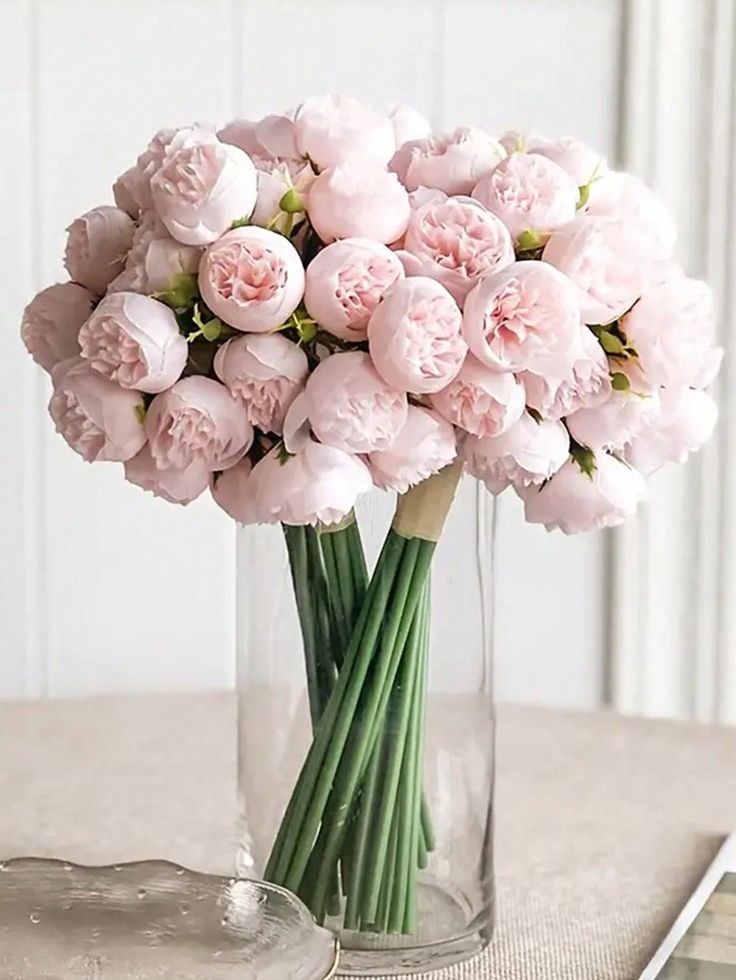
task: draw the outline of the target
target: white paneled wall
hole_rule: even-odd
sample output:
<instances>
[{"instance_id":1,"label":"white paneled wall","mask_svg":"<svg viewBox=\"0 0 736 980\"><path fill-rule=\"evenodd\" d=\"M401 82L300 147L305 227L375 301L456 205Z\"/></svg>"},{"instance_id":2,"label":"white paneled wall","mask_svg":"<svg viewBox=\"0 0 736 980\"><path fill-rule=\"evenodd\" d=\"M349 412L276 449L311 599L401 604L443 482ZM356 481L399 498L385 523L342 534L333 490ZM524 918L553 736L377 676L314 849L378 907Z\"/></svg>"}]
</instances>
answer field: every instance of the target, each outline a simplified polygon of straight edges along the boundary
<instances>
[{"instance_id":1,"label":"white paneled wall","mask_svg":"<svg viewBox=\"0 0 736 980\"><path fill-rule=\"evenodd\" d=\"M616 157L622 11L619 0L125 0L0 0L0 28L5 44L0 66L1 155L0 206L0 261L4 274L0 436L0 697L227 686L233 682L234 529L207 499L178 510L124 483L118 464L84 465L54 434L45 413L47 381L27 360L16 334L20 311L32 292L62 276L63 229L78 212L110 200L110 185L160 126L256 115L290 106L308 94L339 89L376 102L411 101L441 126L473 122L495 130L512 126L579 135ZM523 524L515 502L503 500L500 537L498 689L500 696L582 706L600 703L604 688L605 550L601 536L566 539Z\"/></svg>"}]
</instances>

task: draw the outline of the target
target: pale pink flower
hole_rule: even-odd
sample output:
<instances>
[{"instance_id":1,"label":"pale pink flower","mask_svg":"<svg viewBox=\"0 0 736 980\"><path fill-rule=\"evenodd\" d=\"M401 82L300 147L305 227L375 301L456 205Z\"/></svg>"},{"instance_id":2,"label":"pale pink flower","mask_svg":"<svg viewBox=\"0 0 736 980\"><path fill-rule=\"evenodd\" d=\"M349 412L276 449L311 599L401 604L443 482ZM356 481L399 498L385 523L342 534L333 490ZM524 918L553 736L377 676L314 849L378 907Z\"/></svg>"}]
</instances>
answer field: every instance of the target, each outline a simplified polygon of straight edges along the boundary
<instances>
[{"instance_id":1,"label":"pale pink flower","mask_svg":"<svg viewBox=\"0 0 736 980\"><path fill-rule=\"evenodd\" d=\"M429 276L441 282L461 306L464 302L467 294L479 279L511 264L514 260L514 249L510 234L498 218L473 199L460 197L450 198L438 190L433 197L412 210L402 247L416 259L416 274Z\"/></svg>"},{"instance_id":2,"label":"pale pink flower","mask_svg":"<svg viewBox=\"0 0 736 980\"><path fill-rule=\"evenodd\" d=\"M309 218L317 234L325 242L354 237L370 238L380 243L389 244L398 240L405 233L411 210L408 195L396 176L371 160L351 159L322 172L311 185L308 201Z\"/></svg>"},{"instance_id":3,"label":"pale pink flower","mask_svg":"<svg viewBox=\"0 0 736 980\"><path fill-rule=\"evenodd\" d=\"M371 489L373 485L369 471L365 464L353 455L335 447L321 444L310 440L296 455L284 454L281 447L274 448L254 466L248 482L248 489L252 496L256 518L263 523L283 523L288 525L333 524L343 519L353 508L359 496Z\"/></svg>"},{"instance_id":4,"label":"pale pink flower","mask_svg":"<svg viewBox=\"0 0 736 980\"><path fill-rule=\"evenodd\" d=\"M258 520L254 502L252 485L250 479L253 466L250 458L246 457L233 466L214 476L212 480L211 491L213 497L217 504L231 517L242 525L256 524Z\"/></svg>"},{"instance_id":5,"label":"pale pink flower","mask_svg":"<svg viewBox=\"0 0 736 980\"><path fill-rule=\"evenodd\" d=\"M293 342L277 333L248 335L232 339L218 349L214 362L215 372L234 397L242 403L250 423L265 432L281 432L286 412L296 396L303 388L308 372L308 361L305 352Z\"/></svg>"},{"instance_id":6,"label":"pale pink flower","mask_svg":"<svg viewBox=\"0 0 736 980\"><path fill-rule=\"evenodd\" d=\"M73 221L67 229L68 235L65 252L64 263L70 278L99 296L103 295L109 284L123 269L127 254L132 244L135 227L133 220L126 212L117 207L101 206L85 213Z\"/></svg>"},{"instance_id":7,"label":"pale pink flower","mask_svg":"<svg viewBox=\"0 0 736 980\"><path fill-rule=\"evenodd\" d=\"M283 443L287 451L292 454L299 452L312 439L312 432L308 416L309 403L306 394L302 391L295 398L286 412L283 425Z\"/></svg>"},{"instance_id":8,"label":"pale pink flower","mask_svg":"<svg viewBox=\"0 0 736 980\"><path fill-rule=\"evenodd\" d=\"M258 333L269 331L285 323L300 303L304 292L305 277L301 257L290 241L283 236L262 227L241 227L229 232L207 249L201 261L199 273L199 286L202 297L210 310L226 323L239 330Z\"/></svg>"},{"instance_id":9,"label":"pale pink flower","mask_svg":"<svg viewBox=\"0 0 736 980\"><path fill-rule=\"evenodd\" d=\"M388 106L386 113L393 126L396 148L409 141L427 139L431 133L431 126L428 120L420 112L410 105L402 103L396 103Z\"/></svg>"},{"instance_id":10,"label":"pale pink flower","mask_svg":"<svg viewBox=\"0 0 736 980\"><path fill-rule=\"evenodd\" d=\"M419 394L435 392L446 387L461 369L468 348L461 334L462 316L456 302L441 284L430 278L418 276L400 280L388 291L371 316L368 325L369 350L377 371L394 388Z\"/></svg>"},{"instance_id":11,"label":"pale pink flower","mask_svg":"<svg viewBox=\"0 0 736 980\"><path fill-rule=\"evenodd\" d=\"M647 267L650 256L645 253L634 229L617 220L581 214L574 220L556 230L550 237L544 250L543 258L569 277L578 288L582 316L586 324L607 324L618 318L631 307L641 293L647 278Z\"/></svg>"},{"instance_id":12,"label":"pale pink flower","mask_svg":"<svg viewBox=\"0 0 736 980\"><path fill-rule=\"evenodd\" d=\"M484 365L469 353L457 377L444 389L430 396L431 404L440 414L466 432L483 437L500 435L518 421L524 411L525 403L525 389L510 372L499 372Z\"/></svg>"},{"instance_id":13,"label":"pale pink flower","mask_svg":"<svg viewBox=\"0 0 736 980\"><path fill-rule=\"evenodd\" d=\"M688 388L667 388L660 391L660 410L640 431L627 448L626 456L631 465L645 476L649 476L668 463L684 463L690 454L700 449L711 436L718 418L718 408L713 398L704 391Z\"/></svg>"},{"instance_id":14,"label":"pale pink flower","mask_svg":"<svg viewBox=\"0 0 736 980\"><path fill-rule=\"evenodd\" d=\"M330 244L320 251L307 267L304 301L310 316L323 328L336 336L349 341L366 340L368 319L388 289L404 276L403 266L396 254L382 244L366 238L348 238Z\"/></svg>"},{"instance_id":15,"label":"pale pink flower","mask_svg":"<svg viewBox=\"0 0 736 980\"><path fill-rule=\"evenodd\" d=\"M294 227L305 219L309 191L316 175L308 163L303 163L298 169L285 162L277 162L264 167L258 167L258 196L251 220L252 224L268 228L283 233L290 227ZM300 200L304 210L293 212L288 214L282 210L281 203L287 192L293 192Z\"/></svg>"},{"instance_id":16,"label":"pale pink flower","mask_svg":"<svg viewBox=\"0 0 736 980\"><path fill-rule=\"evenodd\" d=\"M151 191L156 212L172 236L187 245L203 245L213 242L226 232L237 219L250 216L256 203L257 191L257 171L248 155L233 145L222 143L212 133L204 137L196 134L176 136L169 145L163 162L151 180Z\"/></svg>"},{"instance_id":17,"label":"pale pink flower","mask_svg":"<svg viewBox=\"0 0 736 980\"><path fill-rule=\"evenodd\" d=\"M304 407L314 434L325 444L353 453L366 453L386 449L397 436L407 418L407 396L391 386L378 374L368 353L355 351L335 354L326 358L315 369L307 381Z\"/></svg>"},{"instance_id":18,"label":"pale pink flower","mask_svg":"<svg viewBox=\"0 0 736 980\"><path fill-rule=\"evenodd\" d=\"M570 361L565 371L559 374L524 372L518 376L526 388L526 399L528 406L534 409L545 419L558 420L582 408L596 406L607 400L611 391L610 370L607 358L598 342L589 330L583 329L580 334L578 343L571 353Z\"/></svg>"},{"instance_id":19,"label":"pale pink flower","mask_svg":"<svg viewBox=\"0 0 736 980\"><path fill-rule=\"evenodd\" d=\"M134 219L138 219L141 209L137 199L139 176L137 167L133 166L120 175L113 184L113 195L116 206L127 213Z\"/></svg>"},{"instance_id":20,"label":"pale pink flower","mask_svg":"<svg viewBox=\"0 0 736 980\"><path fill-rule=\"evenodd\" d=\"M123 387L150 393L158 393L170 387L180 376L188 359L188 345L170 308L155 299L132 292L117 292L105 297L82 327L79 334L82 355L97 372Z\"/></svg>"},{"instance_id":21,"label":"pale pink flower","mask_svg":"<svg viewBox=\"0 0 736 980\"><path fill-rule=\"evenodd\" d=\"M610 390L608 399L600 405L589 408L583 408L567 416L566 421L567 427L573 439L579 444L592 449L603 449L621 452L660 412L660 398L659 391L655 388L643 394L633 389L625 391Z\"/></svg>"},{"instance_id":22,"label":"pale pink flower","mask_svg":"<svg viewBox=\"0 0 736 980\"><path fill-rule=\"evenodd\" d=\"M178 133L191 132L191 130L161 129L154 134L144 151L138 157L135 165L123 174L120 179L127 189L129 195L135 198L139 211L146 211L153 208L153 200L151 190L151 180L163 163L168 148L172 141ZM201 137L206 139L204 130Z\"/></svg>"},{"instance_id":23,"label":"pale pink flower","mask_svg":"<svg viewBox=\"0 0 736 980\"><path fill-rule=\"evenodd\" d=\"M88 462L101 461L126 461L136 454L146 442L146 435L141 420L143 402L140 393L122 388L97 373L81 357L60 363L52 373L53 391L49 404L49 411L56 428L70 447Z\"/></svg>"},{"instance_id":24,"label":"pale pink flower","mask_svg":"<svg viewBox=\"0 0 736 980\"><path fill-rule=\"evenodd\" d=\"M21 339L35 362L49 372L60 362L77 356L80 351L78 337L80 328L94 308L95 298L90 291L74 282L54 284L39 292L24 309L21 327Z\"/></svg>"},{"instance_id":25,"label":"pale pink flower","mask_svg":"<svg viewBox=\"0 0 736 980\"><path fill-rule=\"evenodd\" d=\"M234 119L221 129L217 131L217 137L221 142L238 147L249 156L256 165L269 163L273 162L273 156L259 141L256 134L258 126L258 120Z\"/></svg>"},{"instance_id":26,"label":"pale pink flower","mask_svg":"<svg viewBox=\"0 0 736 980\"><path fill-rule=\"evenodd\" d=\"M196 274L203 249L193 246L185 245L171 237L163 224L153 212L146 212L136 230L124 269L109 285L107 292L130 291L146 294L165 291L178 276Z\"/></svg>"},{"instance_id":27,"label":"pale pink flower","mask_svg":"<svg viewBox=\"0 0 736 980\"><path fill-rule=\"evenodd\" d=\"M405 187L411 192L423 187L439 189L449 195L468 195L481 178L498 164L506 155L504 147L481 129L461 126L446 136L409 141L399 148L389 165L398 175Z\"/></svg>"},{"instance_id":28,"label":"pale pink flower","mask_svg":"<svg viewBox=\"0 0 736 980\"><path fill-rule=\"evenodd\" d=\"M497 437L466 436L461 443L460 454L466 465L469 473L482 481L490 492L497 495L511 485L521 488L542 484L556 473L568 459L570 447L569 435L562 422L548 421L538 422L525 411L518 421L505 432Z\"/></svg>"},{"instance_id":29,"label":"pale pink flower","mask_svg":"<svg viewBox=\"0 0 736 980\"><path fill-rule=\"evenodd\" d=\"M585 210L589 215L613 218L627 226L629 233L637 237L641 249L651 261L671 258L676 243L676 228L674 220L668 208L646 184L629 173L609 171L591 185L590 194Z\"/></svg>"},{"instance_id":30,"label":"pale pink flower","mask_svg":"<svg viewBox=\"0 0 736 980\"><path fill-rule=\"evenodd\" d=\"M677 275L671 279L645 291L641 298L621 320L621 329L637 353L640 366L649 384L704 387L712 381L718 371L723 351L715 345L715 319L712 290L702 281Z\"/></svg>"},{"instance_id":31,"label":"pale pink flower","mask_svg":"<svg viewBox=\"0 0 736 980\"><path fill-rule=\"evenodd\" d=\"M608 172L608 166L604 157L591 147L581 141L570 137L555 140L531 141L528 145L528 152L542 155L553 161L567 173L578 187L585 187Z\"/></svg>"},{"instance_id":32,"label":"pale pink flower","mask_svg":"<svg viewBox=\"0 0 736 980\"><path fill-rule=\"evenodd\" d=\"M481 280L467 296L463 317L463 336L474 355L488 366L502 370L536 370L542 373L554 373L555 366L568 365L572 348L578 341L582 331L577 290L568 278L546 263L534 261L520 261Z\"/></svg>"},{"instance_id":33,"label":"pale pink flower","mask_svg":"<svg viewBox=\"0 0 736 980\"><path fill-rule=\"evenodd\" d=\"M310 98L298 108L294 122L294 129L296 144L300 154L310 159L321 170L332 167L356 156L364 161L371 160L380 166L387 164L394 152L396 144L392 122L387 116L356 99L334 94Z\"/></svg>"},{"instance_id":34,"label":"pale pink flower","mask_svg":"<svg viewBox=\"0 0 736 980\"><path fill-rule=\"evenodd\" d=\"M186 505L198 497L209 487L212 474L206 465L193 463L180 469L171 467L161 468L157 465L147 444L133 457L125 462L124 467L126 480L135 485L171 503Z\"/></svg>"},{"instance_id":35,"label":"pale pink flower","mask_svg":"<svg viewBox=\"0 0 736 980\"><path fill-rule=\"evenodd\" d=\"M457 450L455 431L452 425L438 414L422 407L409 405L406 422L394 440L386 449L369 453L368 462L374 483L381 488L393 490L401 494L447 466L456 458Z\"/></svg>"},{"instance_id":36,"label":"pale pink flower","mask_svg":"<svg viewBox=\"0 0 736 980\"><path fill-rule=\"evenodd\" d=\"M575 218L579 190L573 179L554 162L538 154L513 153L498 164L492 171L480 179L473 189L472 195L501 219L515 240L526 231L544 240L550 233Z\"/></svg>"},{"instance_id":37,"label":"pale pink flower","mask_svg":"<svg viewBox=\"0 0 736 980\"><path fill-rule=\"evenodd\" d=\"M242 407L223 385L216 381L202 376L193 376L178 381L173 387L154 398L148 409L145 420L145 428L154 460L161 469L170 467L181 469L191 465L203 466L212 471L224 469L238 461L248 451L253 439L253 430Z\"/></svg>"},{"instance_id":38,"label":"pale pink flower","mask_svg":"<svg viewBox=\"0 0 736 980\"><path fill-rule=\"evenodd\" d=\"M547 482L539 488L534 487L523 492L526 521L544 524L547 530L561 529L565 533L570 534L619 525L636 511L637 505L647 496L644 478L635 470L608 453L599 452L595 456L596 468L592 476L586 475L575 460L570 460Z\"/></svg>"}]
</instances>

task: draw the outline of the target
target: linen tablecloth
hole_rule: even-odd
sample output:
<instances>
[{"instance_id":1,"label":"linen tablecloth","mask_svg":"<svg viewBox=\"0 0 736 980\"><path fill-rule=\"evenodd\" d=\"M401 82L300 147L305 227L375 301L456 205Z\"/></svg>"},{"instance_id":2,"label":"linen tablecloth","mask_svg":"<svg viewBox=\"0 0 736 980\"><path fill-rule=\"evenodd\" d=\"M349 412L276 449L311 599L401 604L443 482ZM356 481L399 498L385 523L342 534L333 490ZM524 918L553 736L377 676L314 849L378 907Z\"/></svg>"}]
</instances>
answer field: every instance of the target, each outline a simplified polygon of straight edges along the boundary
<instances>
[{"instance_id":1,"label":"linen tablecloth","mask_svg":"<svg viewBox=\"0 0 736 980\"><path fill-rule=\"evenodd\" d=\"M723 840L736 825L736 729L627 719L610 714L566 713L537 708L502 706L499 710L496 818L497 930L491 949L471 962L433 975L443 980L635 980ZM206 871L230 873L235 840L235 702L231 695L215 694L0 703L0 857L27 855L66 857L78 862L95 863L161 857Z\"/></svg>"}]
</instances>

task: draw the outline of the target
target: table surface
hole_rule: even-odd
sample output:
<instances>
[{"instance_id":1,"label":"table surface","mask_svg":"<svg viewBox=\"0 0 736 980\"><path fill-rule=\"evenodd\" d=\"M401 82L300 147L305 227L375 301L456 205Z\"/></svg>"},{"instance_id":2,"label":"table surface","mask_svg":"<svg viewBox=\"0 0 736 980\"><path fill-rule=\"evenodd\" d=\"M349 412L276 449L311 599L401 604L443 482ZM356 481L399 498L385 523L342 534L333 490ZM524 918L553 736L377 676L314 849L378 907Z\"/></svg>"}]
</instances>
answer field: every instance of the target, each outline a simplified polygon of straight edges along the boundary
<instances>
[{"instance_id":1,"label":"table surface","mask_svg":"<svg viewBox=\"0 0 736 980\"><path fill-rule=\"evenodd\" d=\"M497 934L489 951L471 962L435 975L448 980L635 980L725 837L736 825L736 729L622 718L609 713L585 714L515 706L499 707L498 780L496 804ZM55 856L89 864L160 856L200 870L230 873L234 848L235 780L235 703L229 694L0 703L0 858L23 855Z\"/></svg>"}]
</instances>

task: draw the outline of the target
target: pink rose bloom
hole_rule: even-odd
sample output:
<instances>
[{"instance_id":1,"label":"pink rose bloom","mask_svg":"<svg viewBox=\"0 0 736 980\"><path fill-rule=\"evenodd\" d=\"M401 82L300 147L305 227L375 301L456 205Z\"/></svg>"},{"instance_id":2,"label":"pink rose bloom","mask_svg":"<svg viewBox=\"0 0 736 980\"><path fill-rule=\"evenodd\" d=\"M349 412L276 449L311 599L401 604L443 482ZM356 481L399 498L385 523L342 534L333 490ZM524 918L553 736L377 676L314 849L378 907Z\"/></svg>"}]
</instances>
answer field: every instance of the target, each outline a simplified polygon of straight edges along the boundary
<instances>
[{"instance_id":1,"label":"pink rose bloom","mask_svg":"<svg viewBox=\"0 0 736 980\"><path fill-rule=\"evenodd\" d=\"M137 166L133 166L120 175L113 184L113 195L116 206L127 213L134 219L138 218L141 211L137 196L139 177Z\"/></svg>"},{"instance_id":2,"label":"pink rose bloom","mask_svg":"<svg viewBox=\"0 0 736 980\"><path fill-rule=\"evenodd\" d=\"M188 358L188 345L170 308L155 299L132 292L118 292L105 297L79 331L79 339L82 355L97 372L122 387L150 393L158 393L170 387L180 377Z\"/></svg>"},{"instance_id":3,"label":"pink rose bloom","mask_svg":"<svg viewBox=\"0 0 736 980\"><path fill-rule=\"evenodd\" d=\"M356 454L385 450L397 436L406 421L407 413L406 395L387 384L374 367L369 354L357 351L333 354L321 362L307 380L304 409L315 435L325 444Z\"/></svg>"},{"instance_id":4,"label":"pink rose bloom","mask_svg":"<svg viewBox=\"0 0 736 980\"><path fill-rule=\"evenodd\" d=\"M239 148L219 141L214 135L190 135L178 135L168 147L164 161L151 180L151 191L156 212L172 236L187 245L203 245L213 242L226 232L235 220L250 216L255 206L257 194L257 173L251 159Z\"/></svg>"},{"instance_id":5,"label":"pink rose bloom","mask_svg":"<svg viewBox=\"0 0 736 980\"><path fill-rule=\"evenodd\" d=\"M524 372L519 377L526 389L526 399L528 406L536 410L545 419L558 420L582 408L593 407L607 400L611 391L610 370L607 358L600 345L591 332L584 328L579 337L578 343L571 353L570 361L563 372L558 374Z\"/></svg>"},{"instance_id":6,"label":"pink rose bloom","mask_svg":"<svg viewBox=\"0 0 736 980\"><path fill-rule=\"evenodd\" d=\"M284 523L289 525L332 524L340 521L352 510L359 496L371 489L373 484L366 465L354 456L337 448L310 441L297 453L284 459L280 446L273 449L254 466L248 483L258 520L264 523Z\"/></svg>"},{"instance_id":7,"label":"pink rose bloom","mask_svg":"<svg viewBox=\"0 0 736 980\"><path fill-rule=\"evenodd\" d=\"M107 292L130 291L147 294L166 290L177 276L196 274L202 253L202 248L182 244L170 236L167 230L154 213L148 212L143 217L135 232L124 270L109 284Z\"/></svg>"},{"instance_id":8,"label":"pink rose bloom","mask_svg":"<svg viewBox=\"0 0 736 980\"><path fill-rule=\"evenodd\" d=\"M185 505L197 498L210 486L211 472L206 466L195 463L180 469L171 467L159 469L152 455L149 445L145 445L135 456L125 462L124 467L126 480L135 485L171 503Z\"/></svg>"},{"instance_id":9,"label":"pink rose bloom","mask_svg":"<svg viewBox=\"0 0 736 980\"><path fill-rule=\"evenodd\" d=\"M404 248L416 261L416 274L428 276L437 280L446 288L461 306L464 302L467 294L479 279L511 264L515 258L512 240L508 231L501 221L477 202L469 198L449 198L441 192L436 192L433 197L412 210L404 241Z\"/></svg>"},{"instance_id":10,"label":"pink rose bloom","mask_svg":"<svg viewBox=\"0 0 736 980\"><path fill-rule=\"evenodd\" d=\"M201 295L210 310L224 322L239 330L257 333L267 332L285 323L300 303L304 293L305 277L301 257L290 241L283 236L263 228L251 227L233 229L208 248L201 261L199 273L199 286Z\"/></svg>"},{"instance_id":11,"label":"pink rose bloom","mask_svg":"<svg viewBox=\"0 0 736 980\"><path fill-rule=\"evenodd\" d=\"M504 159L489 173L480 179L471 194L501 219L515 240L524 232L531 232L543 238L575 217L579 191L573 179L556 163L538 154L513 153Z\"/></svg>"},{"instance_id":12,"label":"pink rose bloom","mask_svg":"<svg viewBox=\"0 0 736 980\"><path fill-rule=\"evenodd\" d=\"M461 456L465 462L469 473L482 481L491 493L498 495L510 485L523 488L542 484L556 473L569 458L570 440L564 425L560 422L547 421L537 422L525 411L518 421L500 436L482 438L472 435L466 436L461 445Z\"/></svg>"},{"instance_id":13,"label":"pink rose bloom","mask_svg":"<svg viewBox=\"0 0 736 980\"><path fill-rule=\"evenodd\" d=\"M565 533L570 534L619 525L635 512L638 505L646 496L646 484L640 473L607 453L597 453L596 458L596 469L592 477L585 474L574 460L569 460L544 486L524 491L525 515L527 522L544 524L547 530L561 529Z\"/></svg>"},{"instance_id":14,"label":"pink rose bloom","mask_svg":"<svg viewBox=\"0 0 736 980\"><path fill-rule=\"evenodd\" d=\"M301 156L307 157L321 170L340 164L351 158L359 158L363 161L371 160L380 166L387 164L394 152L396 145L393 126L388 117L356 99L334 94L310 98L299 107L294 122L294 131L297 147Z\"/></svg>"},{"instance_id":15,"label":"pink rose bloom","mask_svg":"<svg viewBox=\"0 0 736 980\"><path fill-rule=\"evenodd\" d=\"M648 256L643 251L635 230L613 219L597 218L582 214L552 233L544 250L543 258L570 278L578 288L583 320L588 324L607 324L618 318L631 307L641 293L647 274Z\"/></svg>"},{"instance_id":16,"label":"pink rose bloom","mask_svg":"<svg viewBox=\"0 0 736 980\"><path fill-rule=\"evenodd\" d=\"M610 171L592 184L589 200L584 210L592 216L613 218L622 223L639 239L641 249L651 260L671 258L676 243L676 226L671 214L666 206L644 182L629 173Z\"/></svg>"},{"instance_id":17,"label":"pink rose bloom","mask_svg":"<svg viewBox=\"0 0 736 980\"><path fill-rule=\"evenodd\" d=\"M456 458L457 452L455 431L452 425L436 413L416 405L409 405L406 422L393 442L384 450L371 453L368 458L369 467L375 484L380 488L393 490L401 494L447 466Z\"/></svg>"},{"instance_id":18,"label":"pink rose bloom","mask_svg":"<svg viewBox=\"0 0 736 980\"><path fill-rule=\"evenodd\" d=\"M287 221L292 228L305 219L309 191L316 175L307 162L296 168L282 161L258 170L258 196L251 220L253 224L275 230L283 234L287 229ZM300 199L304 210L288 214L282 210L281 203L286 193L291 191Z\"/></svg>"},{"instance_id":19,"label":"pink rose bloom","mask_svg":"<svg viewBox=\"0 0 736 980\"><path fill-rule=\"evenodd\" d=\"M135 455L145 443L146 437L141 418L143 403L140 393L121 388L96 372L82 358L62 362L53 372L53 392L49 404L49 411L56 428L70 447L86 461L126 461Z\"/></svg>"},{"instance_id":20,"label":"pink rose bloom","mask_svg":"<svg viewBox=\"0 0 736 980\"><path fill-rule=\"evenodd\" d=\"M628 391L611 390L608 399L596 407L580 409L566 417L567 427L572 437L579 444L589 448L622 451L660 411L660 395L656 388L647 393L642 393L633 389Z\"/></svg>"},{"instance_id":21,"label":"pink rose bloom","mask_svg":"<svg viewBox=\"0 0 736 980\"><path fill-rule=\"evenodd\" d=\"M215 475L212 481L211 492L215 501L226 513L240 524L245 525L257 523L257 517L250 477L253 467L251 460L247 456L239 462L221 473Z\"/></svg>"},{"instance_id":22,"label":"pink rose bloom","mask_svg":"<svg viewBox=\"0 0 736 980\"><path fill-rule=\"evenodd\" d=\"M552 141L532 142L528 145L528 152L532 154L540 154L551 160L565 171L572 179L577 187L584 187L608 171L607 163L603 156L585 143L570 137Z\"/></svg>"},{"instance_id":23,"label":"pink rose bloom","mask_svg":"<svg viewBox=\"0 0 736 980\"><path fill-rule=\"evenodd\" d=\"M714 400L704 391L688 388L661 390L659 413L649 420L627 448L626 457L630 464L645 476L649 476L668 463L684 463L691 452L699 450L712 435L718 416L718 408Z\"/></svg>"},{"instance_id":24,"label":"pink rose bloom","mask_svg":"<svg viewBox=\"0 0 736 980\"><path fill-rule=\"evenodd\" d=\"M154 398L149 407L145 420L145 428L149 441L152 455L158 467L182 469L191 465L202 466L212 471L225 469L239 460L249 449L253 439L253 430L242 407L219 382L202 376L193 376L178 381L173 387Z\"/></svg>"},{"instance_id":25,"label":"pink rose bloom","mask_svg":"<svg viewBox=\"0 0 736 980\"><path fill-rule=\"evenodd\" d=\"M429 137L431 133L431 126L428 120L420 112L410 105L402 103L388 105L387 114L393 126L396 148L409 141L423 140Z\"/></svg>"},{"instance_id":26,"label":"pink rose bloom","mask_svg":"<svg viewBox=\"0 0 736 980\"><path fill-rule=\"evenodd\" d=\"M705 387L712 381L718 371L723 351L715 345L715 319L712 290L705 282L677 275L672 279L645 291L639 301L621 320L621 329L637 353L640 366L649 384Z\"/></svg>"},{"instance_id":27,"label":"pink rose bloom","mask_svg":"<svg viewBox=\"0 0 736 980\"><path fill-rule=\"evenodd\" d=\"M286 411L303 387L308 373L308 360L303 350L285 337L277 333L248 335L232 339L218 349L214 362L215 372L234 397L242 403L250 423L265 432L281 432Z\"/></svg>"},{"instance_id":28,"label":"pink rose bloom","mask_svg":"<svg viewBox=\"0 0 736 980\"><path fill-rule=\"evenodd\" d=\"M319 237L325 242L354 237L366 237L383 244L389 244L399 240L406 230L411 211L408 194L395 175L369 160L352 159L322 172L311 185L308 202L310 220Z\"/></svg>"},{"instance_id":29,"label":"pink rose bloom","mask_svg":"<svg viewBox=\"0 0 736 980\"><path fill-rule=\"evenodd\" d=\"M511 373L497 371L489 368L469 354L456 378L446 388L430 397L433 407L448 420L465 431L478 436L487 437L500 435L518 421L524 411L525 403L524 388Z\"/></svg>"},{"instance_id":30,"label":"pink rose bloom","mask_svg":"<svg viewBox=\"0 0 736 980\"><path fill-rule=\"evenodd\" d=\"M461 335L462 316L456 302L445 288L433 279L418 276L400 280L386 293L369 320L368 337L370 354L377 370L387 383L399 390L422 394L440 391L458 374L467 352L467 346Z\"/></svg>"},{"instance_id":31,"label":"pink rose bloom","mask_svg":"<svg viewBox=\"0 0 736 980\"><path fill-rule=\"evenodd\" d=\"M38 293L24 309L21 327L21 339L35 362L49 372L60 362L77 356L80 351L78 336L80 328L94 308L95 298L91 292L76 283L67 282L54 284Z\"/></svg>"},{"instance_id":32,"label":"pink rose bloom","mask_svg":"<svg viewBox=\"0 0 736 980\"><path fill-rule=\"evenodd\" d=\"M382 244L366 238L347 238L328 245L317 254L307 267L304 301L309 314L320 326L339 338L357 342L367 339L367 326L369 318L388 289L404 276L403 266L396 254Z\"/></svg>"},{"instance_id":33,"label":"pink rose bloom","mask_svg":"<svg viewBox=\"0 0 736 980\"><path fill-rule=\"evenodd\" d=\"M396 172L407 190L414 191L421 187L436 188L449 195L468 195L481 178L498 164L506 155L504 148L494 139L482 130L469 127L462 127L443 137L413 140L400 147L391 161L390 168Z\"/></svg>"},{"instance_id":34,"label":"pink rose bloom","mask_svg":"<svg viewBox=\"0 0 736 980\"><path fill-rule=\"evenodd\" d=\"M132 244L135 224L127 213L117 207L101 206L88 211L72 222L67 229L68 234L64 262L71 279L80 284L99 296L103 295L109 284L123 269L127 254Z\"/></svg>"},{"instance_id":35,"label":"pink rose bloom","mask_svg":"<svg viewBox=\"0 0 736 980\"><path fill-rule=\"evenodd\" d=\"M569 365L571 351L581 335L580 309L576 289L573 283L551 266L538 261L521 261L481 280L467 296L463 317L463 336L474 355L483 363L492 368L515 371L532 370L548 373L557 365Z\"/></svg>"}]
</instances>

